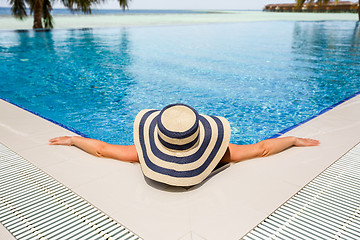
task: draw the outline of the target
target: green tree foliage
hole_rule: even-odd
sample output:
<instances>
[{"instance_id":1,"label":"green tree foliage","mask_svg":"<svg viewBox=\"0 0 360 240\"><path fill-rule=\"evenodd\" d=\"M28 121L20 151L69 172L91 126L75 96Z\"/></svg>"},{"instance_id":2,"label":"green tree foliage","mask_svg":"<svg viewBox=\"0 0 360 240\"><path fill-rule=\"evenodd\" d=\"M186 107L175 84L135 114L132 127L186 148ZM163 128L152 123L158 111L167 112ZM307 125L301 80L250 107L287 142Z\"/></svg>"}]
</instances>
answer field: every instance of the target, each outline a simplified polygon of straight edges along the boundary
<instances>
[{"instance_id":1,"label":"green tree foliage","mask_svg":"<svg viewBox=\"0 0 360 240\"><path fill-rule=\"evenodd\" d=\"M302 7L305 2L312 3L325 4L331 1L332 0L316 0L318 1L312 0L297 0L297 7L300 8ZM358 2L358 10L359 22L360 20L360 0ZM336 0L335 3L339 2L340 1Z\"/></svg>"},{"instance_id":2,"label":"green tree foliage","mask_svg":"<svg viewBox=\"0 0 360 240\"><path fill-rule=\"evenodd\" d=\"M21 20L27 17L26 8L28 5L30 9L30 14L34 15L34 20L33 29L42 29L44 24L45 28L53 28L53 20L51 14L52 6L57 0L10 0L12 14L17 18L21 19ZM73 12L82 12L86 14L91 14L91 7L94 5L103 3L106 0L58 0L62 4ZM124 10L128 7L128 2L131 0L118 0L121 8Z\"/></svg>"},{"instance_id":3,"label":"green tree foliage","mask_svg":"<svg viewBox=\"0 0 360 240\"><path fill-rule=\"evenodd\" d=\"M318 1L310 0L297 0L297 4L299 8L300 7L306 2L311 3L317 2L316 3L321 5L323 4L326 4L332 1L330 0L316 0ZM337 2L338 2L338 0L334 1Z\"/></svg>"}]
</instances>

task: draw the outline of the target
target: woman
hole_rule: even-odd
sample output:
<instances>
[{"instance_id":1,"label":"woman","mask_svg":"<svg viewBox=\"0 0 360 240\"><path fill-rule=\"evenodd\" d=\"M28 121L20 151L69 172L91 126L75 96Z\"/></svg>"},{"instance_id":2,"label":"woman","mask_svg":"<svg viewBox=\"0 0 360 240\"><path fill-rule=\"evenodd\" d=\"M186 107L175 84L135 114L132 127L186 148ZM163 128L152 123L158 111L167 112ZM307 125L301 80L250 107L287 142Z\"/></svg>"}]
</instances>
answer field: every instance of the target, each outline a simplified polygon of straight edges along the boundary
<instances>
[{"instance_id":1,"label":"woman","mask_svg":"<svg viewBox=\"0 0 360 240\"><path fill-rule=\"evenodd\" d=\"M176 186L191 186L202 182L218 164L223 164L242 161L248 159L272 155L293 146L319 146L319 141L305 138L287 137L264 140L258 143L249 145L242 145L230 144L230 125L225 118L198 114L196 110L184 104L173 104L165 107L161 110L142 110L136 117L134 123L134 139L135 145L126 146L109 144L98 140L74 136L57 137L49 140L49 145L64 145L75 146L87 152L96 156L116 159L128 162L139 162L145 176L157 181Z\"/></svg>"}]
</instances>

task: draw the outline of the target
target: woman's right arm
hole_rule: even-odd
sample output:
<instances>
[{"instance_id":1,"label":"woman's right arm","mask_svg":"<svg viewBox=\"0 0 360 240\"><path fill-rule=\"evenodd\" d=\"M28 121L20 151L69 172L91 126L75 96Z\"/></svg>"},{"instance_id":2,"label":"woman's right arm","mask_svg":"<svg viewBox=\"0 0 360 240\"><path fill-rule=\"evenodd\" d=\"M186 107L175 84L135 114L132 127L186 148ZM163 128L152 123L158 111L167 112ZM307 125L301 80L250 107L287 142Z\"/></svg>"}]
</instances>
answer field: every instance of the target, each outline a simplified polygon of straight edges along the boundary
<instances>
[{"instance_id":1,"label":"woman's right arm","mask_svg":"<svg viewBox=\"0 0 360 240\"><path fill-rule=\"evenodd\" d=\"M60 145L75 146L95 156L100 157L111 158L123 161L130 162L139 162L135 146L133 145L116 145L107 143L102 141L89 138L86 138L78 136L65 136L61 137L57 137L49 140L49 145Z\"/></svg>"}]
</instances>

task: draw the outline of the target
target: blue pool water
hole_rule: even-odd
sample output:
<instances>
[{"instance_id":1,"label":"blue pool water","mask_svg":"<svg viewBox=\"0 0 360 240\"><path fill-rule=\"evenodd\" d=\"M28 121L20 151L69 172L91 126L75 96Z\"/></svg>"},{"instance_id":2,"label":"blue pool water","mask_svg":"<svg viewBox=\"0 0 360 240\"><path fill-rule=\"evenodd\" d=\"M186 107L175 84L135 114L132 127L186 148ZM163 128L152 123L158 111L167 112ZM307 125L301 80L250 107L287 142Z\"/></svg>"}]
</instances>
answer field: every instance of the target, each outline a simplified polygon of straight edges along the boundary
<instances>
[{"instance_id":1,"label":"blue pool water","mask_svg":"<svg viewBox=\"0 0 360 240\"><path fill-rule=\"evenodd\" d=\"M254 143L316 115L322 110L360 91L360 37L358 22L252 22L248 23L177 26L139 27L112 29L58 30L43 32L28 31L24 32L0 31L0 97L91 137L118 144L132 144L132 122L138 111L145 108L160 109L170 103L182 102L195 107L200 113L225 116L230 122L232 130L231 143Z\"/></svg>"}]
</instances>

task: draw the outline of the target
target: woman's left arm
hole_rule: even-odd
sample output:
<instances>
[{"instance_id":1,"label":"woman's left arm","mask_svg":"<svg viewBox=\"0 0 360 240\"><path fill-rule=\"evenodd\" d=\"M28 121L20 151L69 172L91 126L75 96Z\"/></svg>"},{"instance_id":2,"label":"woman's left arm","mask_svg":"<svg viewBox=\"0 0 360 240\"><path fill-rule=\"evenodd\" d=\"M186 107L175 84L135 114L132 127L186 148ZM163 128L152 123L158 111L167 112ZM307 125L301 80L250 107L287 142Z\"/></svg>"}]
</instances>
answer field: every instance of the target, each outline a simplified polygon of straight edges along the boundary
<instances>
[{"instance_id":1,"label":"woman's left arm","mask_svg":"<svg viewBox=\"0 0 360 240\"><path fill-rule=\"evenodd\" d=\"M264 157L278 153L290 147L295 146L301 147L310 146L316 146L321 143L317 140L307 138L289 137L283 137L281 138L276 138L264 140L257 143L256 144L244 145L229 144L229 146L224 156L221 161L223 162L221 163L237 162L253 158Z\"/></svg>"}]
</instances>

